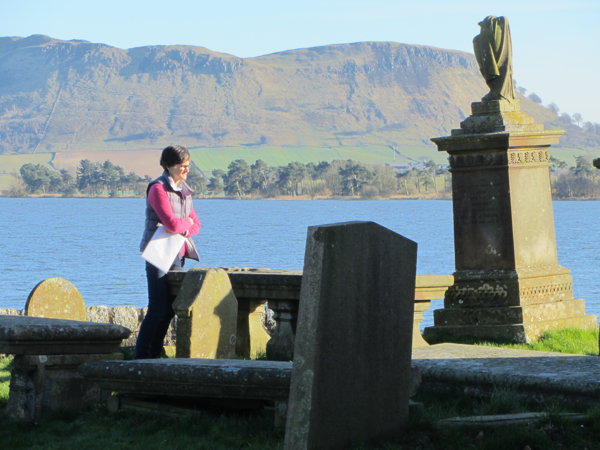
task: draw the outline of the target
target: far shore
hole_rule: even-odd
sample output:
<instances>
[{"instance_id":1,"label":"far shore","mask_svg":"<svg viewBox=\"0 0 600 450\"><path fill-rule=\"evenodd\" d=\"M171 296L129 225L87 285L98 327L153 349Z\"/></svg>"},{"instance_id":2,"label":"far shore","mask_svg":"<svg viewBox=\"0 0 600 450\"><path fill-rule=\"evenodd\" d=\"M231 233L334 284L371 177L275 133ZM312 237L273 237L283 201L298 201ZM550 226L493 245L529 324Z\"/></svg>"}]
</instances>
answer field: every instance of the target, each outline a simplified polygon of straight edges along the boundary
<instances>
[{"instance_id":1,"label":"far shore","mask_svg":"<svg viewBox=\"0 0 600 450\"><path fill-rule=\"evenodd\" d=\"M380 196L367 197L355 196L312 196L308 195L264 197L262 196L236 196L214 195L194 195L194 200L264 200L268 201L325 200L363 201L368 200L375 200L379 201L392 200L452 200L452 195L448 193L432 194L416 195L396 195L384 197ZM114 199L137 198L144 198L143 196L130 194L117 195L103 194L94 195L82 194L69 195L48 193L50 194L32 194L21 196L12 196L0 194L0 198L75 198L98 199ZM556 201L595 201L600 200L600 197L580 197L558 198L552 197Z\"/></svg>"}]
</instances>

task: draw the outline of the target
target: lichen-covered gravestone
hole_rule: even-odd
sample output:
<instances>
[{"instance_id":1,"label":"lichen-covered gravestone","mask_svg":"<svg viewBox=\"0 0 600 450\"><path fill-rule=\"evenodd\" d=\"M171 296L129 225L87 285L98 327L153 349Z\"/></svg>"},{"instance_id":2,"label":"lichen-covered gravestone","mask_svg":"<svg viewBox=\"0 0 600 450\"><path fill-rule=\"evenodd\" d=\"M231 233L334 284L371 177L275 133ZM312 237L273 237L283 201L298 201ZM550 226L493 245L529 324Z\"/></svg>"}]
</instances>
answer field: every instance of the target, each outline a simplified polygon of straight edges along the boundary
<instances>
[{"instance_id":1,"label":"lichen-covered gravestone","mask_svg":"<svg viewBox=\"0 0 600 450\"><path fill-rule=\"evenodd\" d=\"M31 292L27 300L25 308L25 315L31 316L62 319L66 319L82 321L86 321L86 308L82 297L77 288L70 282L61 278L49 278L39 283Z\"/></svg>"},{"instance_id":2,"label":"lichen-covered gravestone","mask_svg":"<svg viewBox=\"0 0 600 450\"><path fill-rule=\"evenodd\" d=\"M223 269L205 269L193 268L188 271L173 305L178 318L176 354L178 358L224 358L233 357L235 352L238 304L231 283L227 274Z\"/></svg>"},{"instance_id":3,"label":"lichen-covered gravestone","mask_svg":"<svg viewBox=\"0 0 600 450\"><path fill-rule=\"evenodd\" d=\"M351 222L309 228L305 256L286 429L285 449L347 448L353 443L395 438L401 435L408 416L411 353L417 244L373 222Z\"/></svg>"}]
</instances>

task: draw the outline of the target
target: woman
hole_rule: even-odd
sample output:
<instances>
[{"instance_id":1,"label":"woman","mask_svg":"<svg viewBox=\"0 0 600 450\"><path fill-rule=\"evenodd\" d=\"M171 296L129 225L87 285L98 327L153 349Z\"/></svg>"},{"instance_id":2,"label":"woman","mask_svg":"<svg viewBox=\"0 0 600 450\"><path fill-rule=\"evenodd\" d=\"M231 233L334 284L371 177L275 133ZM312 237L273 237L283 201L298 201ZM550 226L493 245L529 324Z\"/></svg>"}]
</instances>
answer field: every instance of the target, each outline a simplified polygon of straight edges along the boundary
<instances>
[{"instance_id":1,"label":"woman","mask_svg":"<svg viewBox=\"0 0 600 450\"><path fill-rule=\"evenodd\" d=\"M191 238L200 231L200 223L192 205L192 191L186 182L191 162L188 150L182 146L169 146L162 151L160 163L164 170L163 174L148 185L145 218L145 227L140 247L143 251L159 225L163 225L167 231L184 235L187 239L180 253L173 263L171 269L182 269L185 258L199 259L194 243ZM172 306L175 297L170 294L166 273L146 261L146 270L148 286L148 311L141 325L136 345L135 359L159 358L167 330L174 313Z\"/></svg>"}]
</instances>

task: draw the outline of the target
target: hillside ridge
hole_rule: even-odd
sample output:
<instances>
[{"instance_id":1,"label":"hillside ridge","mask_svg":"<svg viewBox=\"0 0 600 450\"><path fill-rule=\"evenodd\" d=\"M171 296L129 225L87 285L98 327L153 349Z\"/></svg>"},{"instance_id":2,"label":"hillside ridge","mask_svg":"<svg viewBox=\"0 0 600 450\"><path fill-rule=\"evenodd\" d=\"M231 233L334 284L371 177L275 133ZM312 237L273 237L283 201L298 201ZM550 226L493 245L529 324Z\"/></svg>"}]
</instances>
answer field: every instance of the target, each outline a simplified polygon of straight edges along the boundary
<instances>
[{"instance_id":1,"label":"hillside ridge","mask_svg":"<svg viewBox=\"0 0 600 450\"><path fill-rule=\"evenodd\" d=\"M145 150L173 142L193 147L312 147L421 146L433 148L429 138L446 135L470 114L470 103L479 100L487 90L472 54L419 45L390 42L356 42L282 51L250 58L243 58L190 45L136 47L127 49L81 40L64 41L41 35L26 37L0 37L0 154L113 150ZM522 96L523 109L540 123L556 124L557 114ZM568 129L566 139L572 134L582 131Z\"/></svg>"}]
</instances>

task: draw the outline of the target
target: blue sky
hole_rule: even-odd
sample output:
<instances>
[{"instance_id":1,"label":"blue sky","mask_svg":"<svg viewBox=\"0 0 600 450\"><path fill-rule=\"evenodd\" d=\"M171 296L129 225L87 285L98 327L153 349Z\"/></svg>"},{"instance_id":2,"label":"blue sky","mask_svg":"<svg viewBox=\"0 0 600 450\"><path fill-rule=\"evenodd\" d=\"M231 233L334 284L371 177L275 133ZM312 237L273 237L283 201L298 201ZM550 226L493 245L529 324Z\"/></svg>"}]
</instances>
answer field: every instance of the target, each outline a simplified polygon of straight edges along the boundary
<instances>
[{"instance_id":1,"label":"blue sky","mask_svg":"<svg viewBox=\"0 0 600 450\"><path fill-rule=\"evenodd\" d=\"M4 0L0 16L0 36L28 36L32 34L45 34L58 39L80 39L126 48L150 45L182 44L200 46L241 57L251 57L284 50L331 44L365 41L390 41L460 50L472 53L472 39L479 31L478 22L488 15L508 16L512 32L514 77L518 85L538 94L546 105L554 102L563 113L580 113L585 120L600 123L600 96L598 89L600 75L600 0L515 0L491 1L457 0L294 0L231 0L227 1L181 0L160 1L152 0L38 0L12 1Z\"/></svg>"}]
</instances>

